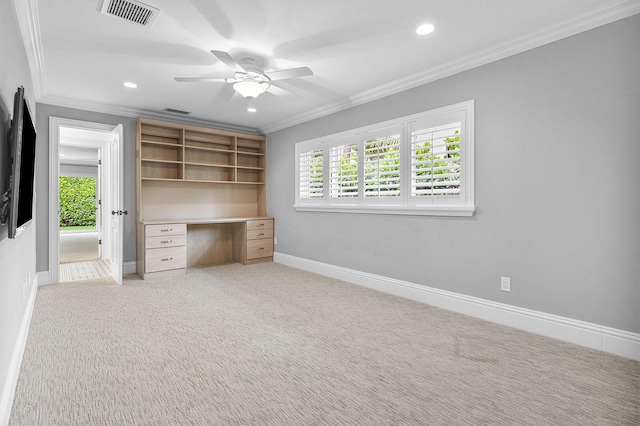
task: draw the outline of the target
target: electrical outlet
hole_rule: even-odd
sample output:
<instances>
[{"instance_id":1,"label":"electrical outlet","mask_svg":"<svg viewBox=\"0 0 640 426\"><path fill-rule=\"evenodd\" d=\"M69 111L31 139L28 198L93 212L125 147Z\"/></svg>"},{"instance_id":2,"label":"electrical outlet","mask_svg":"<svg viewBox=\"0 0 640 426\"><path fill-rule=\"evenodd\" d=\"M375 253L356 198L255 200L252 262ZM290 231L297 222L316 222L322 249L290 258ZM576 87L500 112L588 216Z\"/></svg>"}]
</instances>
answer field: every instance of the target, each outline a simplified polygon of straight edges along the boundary
<instances>
[{"instance_id":1,"label":"electrical outlet","mask_svg":"<svg viewBox=\"0 0 640 426\"><path fill-rule=\"evenodd\" d=\"M278 243L278 238L276 237L274 237L274 245L277 245Z\"/></svg>"},{"instance_id":2,"label":"electrical outlet","mask_svg":"<svg viewBox=\"0 0 640 426\"><path fill-rule=\"evenodd\" d=\"M506 292L510 292L510 278L508 277L501 277L500 286L501 290Z\"/></svg>"}]
</instances>

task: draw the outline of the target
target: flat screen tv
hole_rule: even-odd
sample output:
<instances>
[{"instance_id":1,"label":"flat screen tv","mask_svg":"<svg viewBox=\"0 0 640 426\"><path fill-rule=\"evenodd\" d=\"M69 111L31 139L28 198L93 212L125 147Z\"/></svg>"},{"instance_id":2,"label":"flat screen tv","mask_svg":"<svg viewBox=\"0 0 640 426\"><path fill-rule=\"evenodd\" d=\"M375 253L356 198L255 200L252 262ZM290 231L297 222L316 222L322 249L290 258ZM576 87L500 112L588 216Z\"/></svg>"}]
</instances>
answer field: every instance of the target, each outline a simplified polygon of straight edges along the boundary
<instances>
[{"instance_id":1,"label":"flat screen tv","mask_svg":"<svg viewBox=\"0 0 640 426\"><path fill-rule=\"evenodd\" d=\"M19 87L14 97L14 104L12 121L9 136L11 151L11 162L8 193L8 238L16 238L33 219L33 207L35 160L36 132L28 104L24 96L24 87Z\"/></svg>"}]
</instances>

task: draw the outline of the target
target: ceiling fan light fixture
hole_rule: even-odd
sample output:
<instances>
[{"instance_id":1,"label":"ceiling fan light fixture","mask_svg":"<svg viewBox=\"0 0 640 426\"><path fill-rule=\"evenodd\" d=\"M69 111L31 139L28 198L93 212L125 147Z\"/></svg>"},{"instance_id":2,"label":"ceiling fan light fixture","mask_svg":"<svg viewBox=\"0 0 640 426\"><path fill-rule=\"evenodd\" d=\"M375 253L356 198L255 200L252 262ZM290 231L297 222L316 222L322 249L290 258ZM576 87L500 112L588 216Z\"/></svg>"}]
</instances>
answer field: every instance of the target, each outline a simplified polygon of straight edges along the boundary
<instances>
[{"instance_id":1,"label":"ceiling fan light fixture","mask_svg":"<svg viewBox=\"0 0 640 426\"><path fill-rule=\"evenodd\" d=\"M267 82L261 82L253 80L245 80L235 83L233 86L234 90L241 94L244 98L255 98L266 91L270 86Z\"/></svg>"}]
</instances>

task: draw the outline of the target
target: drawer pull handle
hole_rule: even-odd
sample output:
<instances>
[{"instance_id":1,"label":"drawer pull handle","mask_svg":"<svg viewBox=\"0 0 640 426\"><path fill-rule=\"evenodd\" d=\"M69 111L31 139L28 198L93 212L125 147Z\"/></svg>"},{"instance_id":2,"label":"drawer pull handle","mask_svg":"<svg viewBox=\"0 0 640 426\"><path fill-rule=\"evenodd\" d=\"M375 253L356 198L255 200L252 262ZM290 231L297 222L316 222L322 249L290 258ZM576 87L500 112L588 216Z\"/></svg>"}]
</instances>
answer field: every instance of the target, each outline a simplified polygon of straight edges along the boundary
<instances>
[{"instance_id":1,"label":"drawer pull handle","mask_svg":"<svg viewBox=\"0 0 640 426\"><path fill-rule=\"evenodd\" d=\"M162 243L160 244L165 244L170 243L174 240L164 240L160 242Z\"/></svg>"},{"instance_id":2,"label":"drawer pull handle","mask_svg":"<svg viewBox=\"0 0 640 426\"><path fill-rule=\"evenodd\" d=\"M168 229L161 229L161 232L168 232L172 231L172 228Z\"/></svg>"},{"instance_id":3,"label":"drawer pull handle","mask_svg":"<svg viewBox=\"0 0 640 426\"><path fill-rule=\"evenodd\" d=\"M260 247L258 248L256 249L258 250L264 250L264 247Z\"/></svg>"},{"instance_id":4,"label":"drawer pull handle","mask_svg":"<svg viewBox=\"0 0 640 426\"><path fill-rule=\"evenodd\" d=\"M257 224L257 227L264 227L265 226L264 223L259 223L261 224Z\"/></svg>"},{"instance_id":5,"label":"drawer pull handle","mask_svg":"<svg viewBox=\"0 0 640 426\"><path fill-rule=\"evenodd\" d=\"M173 257L169 257L171 258L162 258L161 261L169 261L173 259Z\"/></svg>"},{"instance_id":6,"label":"drawer pull handle","mask_svg":"<svg viewBox=\"0 0 640 426\"><path fill-rule=\"evenodd\" d=\"M260 233L256 235L260 236L264 236L266 234L262 233Z\"/></svg>"}]
</instances>

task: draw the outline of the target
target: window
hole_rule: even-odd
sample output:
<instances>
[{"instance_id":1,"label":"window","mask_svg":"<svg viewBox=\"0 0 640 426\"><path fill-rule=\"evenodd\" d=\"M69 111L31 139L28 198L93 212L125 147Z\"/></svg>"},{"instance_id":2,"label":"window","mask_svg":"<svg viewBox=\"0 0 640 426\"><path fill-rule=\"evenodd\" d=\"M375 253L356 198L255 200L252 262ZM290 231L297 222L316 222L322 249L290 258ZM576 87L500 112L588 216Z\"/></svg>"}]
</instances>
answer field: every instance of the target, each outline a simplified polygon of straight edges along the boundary
<instances>
[{"instance_id":1,"label":"window","mask_svg":"<svg viewBox=\"0 0 640 426\"><path fill-rule=\"evenodd\" d=\"M318 139L298 143L295 148L297 178L295 208L300 211L310 210L362 213L470 216L475 212L473 171L474 149L473 120L474 108L473 100Z\"/></svg>"},{"instance_id":2,"label":"window","mask_svg":"<svg viewBox=\"0 0 640 426\"><path fill-rule=\"evenodd\" d=\"M456 196L460 193L461 161L460 139L461 123L451 123L444 126L413 130L411 134L411 197L415 199L436 196Z\"/></svg>"},{"instance_id":3,"label":"window","mask_svg":"<svg viewBox=\"0 0 640 426\"><path fill-rule=\"evenodd\" d=\"M309 200L314 199L322 199L324 194L323 187L323 150L319 149L302 153L299 157L299 190L300 198Z\"/></svg>"},{"instance_id":4,"label":"window","mask_svg":"<svg viewBox=\"0 0 640 426\"><path fill-rule=\"evenodd\" d=\"M358 177L358 148L357 144L345 144L330 147L330 178L331 198L348 198L357 197L359 192Z\"/></svg>"},{"instance_id":5,"label":"window","mask_svg":"<svg viewBox=\"0 0 640 426\"><path fill-rule=\"evenodd\" d=\"M364 185L365 194L366 199L395 197L396 198L400 196L400 144L401 134L394 134L364 141Z\"/></svg>"}]
</instances>

